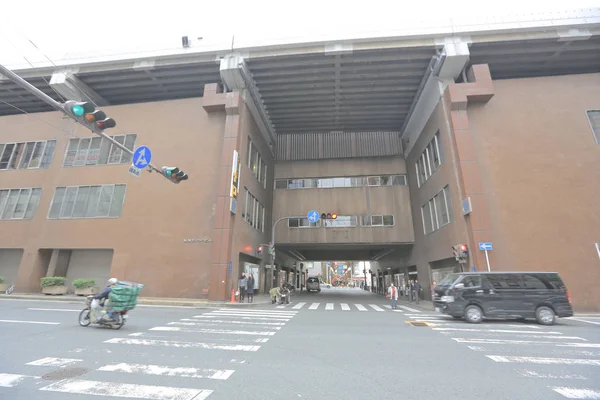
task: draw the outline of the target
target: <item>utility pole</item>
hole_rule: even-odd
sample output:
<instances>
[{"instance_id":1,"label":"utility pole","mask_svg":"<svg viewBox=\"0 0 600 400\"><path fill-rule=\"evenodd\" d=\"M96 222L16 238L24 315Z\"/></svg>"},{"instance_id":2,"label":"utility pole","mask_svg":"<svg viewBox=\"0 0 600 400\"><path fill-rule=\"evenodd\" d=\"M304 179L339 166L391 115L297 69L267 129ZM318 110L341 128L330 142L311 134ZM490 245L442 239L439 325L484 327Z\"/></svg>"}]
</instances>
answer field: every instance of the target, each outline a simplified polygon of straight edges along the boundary
<instances>
[{"instance_id":1,"label":"utility pole","mask_svg":"<svg viewBox=\"0 0 600 400\"><path fill-rule=\"evenodd\" d=\"M35 87L7 68L0 64L0 73L16 84L47 104L51 106L54 110L60 111L65 115L88 129L97 135L108 141L133 157L134 152L104 133L104 129L116 126L115 121L111 118L107 118L103 111L97 110L91 103L85 102L68 101L65 103L59 103ZM160 169L147 162L147 170L157 172L162 176L174 183L178 183L182 180L187 180L187 174L175 167L164 167Z\"/></svg>"},{"instance_id":2,"label":"utility pole","mask_svg":"<svg viewBox=\"0 0 600 400\"><path fill-rule=\"evenodd\" d=\"M269 244L269 253L271 257L271 264L273 269L275 269L275 229L276 227L279 222L284 220L288 220L293 217L281 217L274 222L272 226L271 236L271 240ZM279 282L280 278L278 275L278 280Z\"/></svg>"}]
</instances>

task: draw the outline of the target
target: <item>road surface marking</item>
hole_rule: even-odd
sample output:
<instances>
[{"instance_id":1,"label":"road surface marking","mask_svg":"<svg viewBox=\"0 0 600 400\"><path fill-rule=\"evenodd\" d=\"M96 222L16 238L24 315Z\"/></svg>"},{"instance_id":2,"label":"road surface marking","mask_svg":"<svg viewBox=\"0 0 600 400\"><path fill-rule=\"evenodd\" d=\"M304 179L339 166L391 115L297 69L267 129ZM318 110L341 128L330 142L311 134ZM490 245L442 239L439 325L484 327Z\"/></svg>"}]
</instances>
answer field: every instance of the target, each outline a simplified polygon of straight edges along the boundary
<instances>
[{"instance_id":1,"label":"road surface marking","mask_svg":"<svg viewBox=\"0 0 600 400\"><path fill-rule=\"evenodd\" d=\"M222 380L228 379L234 372L234 370L201 369L197 368L173 367L155 365L133 364L122 363L118 364L106 365L98 369L98 371L132 373L139 373L151 375L175 377L198 378Z\"/></svg>"},{"instance_id":2,"label":"road surface marking","mask_svg":"<svg viewBox=\"0 0 600 400\"><path fill-rule=\"evenodd\" d=\"M243 313L232 311L228 312L224 311L215 311L208 314L211 315L234 315L238 316L257 317L283 318L292 318L296 315L291 313L287 314L282 313L280 314L262 313L264 312L256 313Z\"/></svg>"},{"instance_id":3,"label":"road surface marking","mask_svg":"<svg viewBox=\"0 0 600 400\"><path fill-rule=\"evenodd\" d=\"M138 332L136 333L132 333L127 336L141 336L145 334L142 332Z\"/></svg>"},{"instance_id":4,"label":"road surface marking","mask_svg":"<svg viewBox=\"0 0 600 400\"><path fill-rule=\"evenodd\" d=\"M314 310L318 308L320 304L321 303L312 303L310 307L307 309L312 310Z\"/></svg>"},{"instance_id":5,"label":"road surface marking","mask_svg":"<svg viewBox=\"0 0 600 400\"><path fill-rule=\"evenodd\" d=\"M341 306L342 310L346 311L350 310L350 309L349 305L345 303L341 303Z\"/></svg>"},{"instance_id":6,"label":"road surface marking","mask_svg":"<svg viewBox=\"0 0 600 400\"><path fill-rule=\"evenodd\" d=\"M37 377L22 375L12 374L0 373L0 387L13 387L17 385L27 378L30 378L37 379Z\"/></svg>"},{"instance_id":7,"label":"road surface marking","mask_svg":"<svg viewBox=\"0 0 600 400\"><path fill-rule=\"evenodd\" d=\"M123 397L140 399L163 400L205 400L212 392L213 390L180 388L160 386L128 384L112 382L106 382L70 379L66 379L42 388L38 390L44 391L101 396Z\"/></svg>"},{"instance_id":8,"label":"road surface marking","mask_svg":"<svg viewBox=\"0 0 600 400\"><path fill-rule=\"evenodd\" d=\"M234 330L212 329L193 329L177 327L155 327L148 330L151 331L171 331L186 332L209 333L221 334L244 335L272 336L277 332L271 331L250 331Z\"/></svg>"},{"instance_id":9,"label":"road surface marking","mask_svg":"<svg viewBox=\"0 0 600 400\"><path fill-rule=\"evenodd\" d=\"M193 342L171 341L144 339L114 338L104 341L104 343L137 345L154 346L161 346L179 348L195 348L223 350L238 351L257 351L261 346L247 345L231 345L208 343Z\"/></svg>"},{"instance_id":10,"label":"road surface marking","mask_svg":"<svg viewBox=\"0 0 600 400\"><path fill-rule=\"evenodd\" d=\"M382 306L388 309L391 309L392 308L391 305L384 305Z\"/></svg>"},{"instance_id":11,"label":"road surface marking","mask_svg":"<svg viewBox=\"0 0 600 400\"><path fill-rule=\"evenodd\" d=\"M509 336L514 337L531 338L540 339L544 339L565 340L579 340L586 341L588 340L580 337L570 336L543 335L535 335L537 334L529 335L525 335L515 334ZM497 340L492 338L491 340ZM540 332L535 332L538 333L542 333Z\"/></svg>"},{"instance_id":12,"label":"road surface marking","mask_svg":"<svg viewBox=\"0 0 600 400\"><path fill-rule=\"evenodd\" d=\"M248 317L225 315L202 315L200 316L195 316L192 318L198 318L200 319L204 318L208 319L227 318L235 318L236 320L269 321L289 321L290 319L273 318L261 317Z\"/></svg>"},{"instance_id":13,"label":"road surface marking","mask_svg":"<svg viewBox=\"0 0 600 400\"><path fill-rule=\"evenodd\" d=\"M558 347L572 347L591 348L600 348L600 344L596 343L565 343L561 344L557 344Z\"/></svg>"},{"instance_id":14,"label":"road surface marking","mask_svg":"<svg viewBox=\"0 0 600 400\"><path fill-rule=\"evenodd\" d=\"M500 329L496 330L492 329L484 329L462 328L451 328L442 327L438 328L432 328L433 330L440 331L454 331L475 332L479 332L502 333L517 333L526 334L528 333L537 334L541 333L539 331L511 330L504 330ZM551 334L562 335L562 332L553 332L545 331L544 334Z\"/></svg>"},{"instance_id":15,"label":"road surface marking","mask_svg":"<svg viewBox=\"0 0 600 400\"><path fill-rule=\"evenodd\" d=\"M288 314L280 314L274 315L276 314L262 313L254 313L250 314L246 313L228 312L213 312L209 315L219 316L223 315L224 316L234 316L257 317L266 317L274 319L290 319L294 317L294 314L286 315Z\"/></svg>"},{"instance_id":16,"label":"road surface marking","mask_svg":"<svg viewBox=\"0 0 600 400\"><path fill-rule=\"evenodd\" d=\"M230 362L236 364L243 364L247 361L244 359L231 359Z\"/></svg>"},{"instance_id":17,"label":"road surface marking","mask_svg":"<svg viewBox=\"0 0 600 400\"><path fill-rule=\"evenodd\" d=\"M293 306L292 309L301 309L305 304L306 306L306 302L299 302L299 303Z\"/></svg>"},{"instance_id":18,"label":"road surface marking","mask_svg":"<svg viewBox=\"0 0 600 400\"><path fill-rule=\"evenodd\" d=\"M187 325L191 326L196 325L210 325L233 324L254 325L258 325L266 327L270 326L272 327L268 329L279 329L287 323L285 322L250 322L246 321L224 320L213 320L205 321L193 319L182 319L179 321L186 321L184 322L171 322L167 325Z\"/></svg>"},{"instance_id":19,"label":"road surface marking","mask_svg":"<svg viewBox=\"0 0 600 400\"><path fill-rule=\"evenodd\" d=\"M573 317L569 318L569 319L573 320L590 324L600 325L600 322L590 321L578 318Z\"/></svg>"},{"instance_id":20,"label":"road surface marking","mask_svg":"<svg viewBox=\"0 0 600 400\"><path fill-rule=\"evenodd\" d=\"M367 311L367 310L363 305L359 304L355 304L355 307L360 311Z\"/></svg>"},{"instance_id":21,"label":"road surface marking","mask_svg":"<svg viewBox=\"0 0 600 400\"><path fill-rule=\"evenodd\" d=\"M52 325L58 325L61 323L56 322L52 322L34 321L30 321L12 320L0 320L0 322L5 323L16 323L33 324Z\"/></svg>"},{"instance_id":22,"label":"road surface marking","mask_svg":"<svg viewBox=\"0 0 600 400\"><path fill-rule=\"evenodd\" d=\"M412 308L405 306L399 305L397 306L405 310L413 312L420 313L421 311L417 309Z\"/></svg>"},{"instance_id":23,"label":"road surface marking","mask_svg":"<svg viewBox=\"0 0 600 400\"><path fill-rule=\"evenodd\" d=\"M571 379L576 380L587 380L587 378L583 376L579 375L554 375L547 373L539 373L535 371L526 370L518 371L518 372L525 377L543 378L546 379L563 379L567 380Z\"/></svg>"},{"instance_id":24,"label":"road surface marking","mask_svg":"<svg viewBox=\"0 0 600 400\"><path fill-rule=\"evenodd\" d=\"M487 355L485 356L497 362L512 363L528 363L537 364L554 365L558 364L573 365L581 365L600 366L600 360L592 359L579 359L557 358L530 357L510 356L505 356Z\"/></svg>"},{"instance_id":25,"label":"road surface marking","mask_svg":"<svg viewBox=\"0 0 600 400\"><path fill-rule=\"evenodd\" d=\"M28 308L28 310L37 311L50 311L69 312L79 312L83 310L79 309L62 309L44 308Z\"/></svg>"},{"instance_id":26,"label":"road surface marking","mask_svg":"<svg viewBox=\"0 0 600 400\"><path fill-rule=\"evenodd\" d=\"M262 310L234 310L230 308L228 309L221 309L213 311L212 312L212 313L223 312L232 312L239 313L254 314L258 313L262 314L263 313L267 313L275 315L282 314L286 314L286 315L290 314L294 315L297 314L297 311L282 311L266 309Z\"/></svg>"},{"instance_id":27,"label":"road surface marking","mask_svg":"<svg viewBox=\"0 0 600 400\"><path fill-rule=\"evenodd\" d=\"M369 305L370 307L376 311L386 311L376 305L370 304Z\"/></svg>"},{"instance_id":28,"label":"road surface marking","mask_svg":"<svg viewBox=\"0 0 600 400\"><path fill-rule=\"evenodd\" d=\"M327 303L325 309L326 310L334 310L334 304L332 303Z\"/></svg>"},{"instance_id":29,"label":"road surface marking","mask_svg":"<svg viewBox=\"0 0 600 400\"><path fill-rule=\"evenodd\" d=\"M593 390L589 389L584 389L564 387L553 387L552 389L556 392L560 394L569 399L587 399L589 400L600 399L600 391Z\"/></svg>"},{"instance_id":30,"label":"road surface marking","mask_svg":"<svg viewBox=\"0 0 600 400\"><path fill-rule=\"evenodd\" d=\"M537 344L542 345L555 344L560 347L596 347L600 345L595 346L591 344L583 343L575 343L559 344L558 342L548 341L539 341L517 340L494 339L462 338L451 338L459 343L466 343L489 344L522 344L535 345ZM559 336L558 338L563 339ZM578 345L580 346L573 346Z\"/></svg>"},{"instance_id":31,"label":"road surface marking","mask_svg":"<svg viewBox=\"0 0 600 400\"><path fill-rule=\"evenodd\" d=\"M80 359L69 359L61 358L47 357L38 360L27 363L26 365L39 366L45 366L62 367L84 361Z\"/></svg>"}]
</instances>

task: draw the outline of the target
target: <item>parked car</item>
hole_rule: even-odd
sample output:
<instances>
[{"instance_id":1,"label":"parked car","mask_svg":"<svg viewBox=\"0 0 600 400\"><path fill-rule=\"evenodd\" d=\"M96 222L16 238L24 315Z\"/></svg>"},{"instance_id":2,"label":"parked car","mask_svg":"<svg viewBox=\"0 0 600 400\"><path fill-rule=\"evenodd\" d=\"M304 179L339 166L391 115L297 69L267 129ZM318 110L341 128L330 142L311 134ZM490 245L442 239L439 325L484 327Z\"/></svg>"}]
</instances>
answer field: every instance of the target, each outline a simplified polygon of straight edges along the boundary
<instances>
[{"instance_id":1,"label":"parked car","mask_svg":"<svg viewBox=\"0 0 600 400\"><path fill-rule=\"evenodd\" d=\"M306 283L306 287L308 292L310 292L314 291L319 292L321 291L319 278L315 277L308 277Z\"/></svg>"},{"instance_id":2,"label":"parked car","mask_svg":"<svg viewBox=\"0 0 600 400\"><path fill-rule=\"evenodd\" d=\"M436 311L450 315L455 318L462 318L471 323L480 323L483 318L518 319L535 318L540 325L553 325L557 316L561 318L573 316L573 312L570 295L561 277L555 272L473 272L471 273L450 274L437 285L434 291L434 306Z\"/></svg>"},{"instance_id":3,"label":"parked car","mask_svg":"<svg viewBox=\"0 0 600 400\"><path fill-rule=\"evenodd\" d=\"M322 282L321 280L320 285L323 285L327 288L331 288L331 285L323 281Z\"/></svg>"}]
</instances>

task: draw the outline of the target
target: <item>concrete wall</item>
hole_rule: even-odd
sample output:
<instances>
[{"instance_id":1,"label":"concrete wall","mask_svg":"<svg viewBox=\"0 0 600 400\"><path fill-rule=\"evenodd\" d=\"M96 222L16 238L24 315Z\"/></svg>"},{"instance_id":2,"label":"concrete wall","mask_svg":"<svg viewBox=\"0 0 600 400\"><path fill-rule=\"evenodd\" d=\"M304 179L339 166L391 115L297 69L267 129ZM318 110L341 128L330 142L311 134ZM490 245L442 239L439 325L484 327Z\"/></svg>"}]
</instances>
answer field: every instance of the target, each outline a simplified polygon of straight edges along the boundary
<instances>
[{"instance_id":1,"label":"concrete wall","mask_svg":"<svg viewBox=\"0 0 600 400\"><path fill-rule=\"evenodd\" d=\"M17 277L19 267L23 253L23 249L0 249L0 274L4 279L4 283L7 284L12 285L15 281Z\"/></svg>"},{"instance_id":2,"label":"concrete wall","mask_svg":"<svg viewBox=\"0 0 600 400\"><path fill-rule=\"evenodd\" d=\"M273 219L288 216L305 217L310 210L318 210L322 212L336 212L340 215L394 215L394 226L378 227L327 228L312 229L308 228L289 228L285 220L276 227L276 235L278 243L411 243L414 239L408 186L370 187L312 189L275 189ZM342 177L395 174L406 174L405 161L400 157L381 157L352 159L285 162L277 162L275 169L275 179Z\"/></svg>"}]
</instances>

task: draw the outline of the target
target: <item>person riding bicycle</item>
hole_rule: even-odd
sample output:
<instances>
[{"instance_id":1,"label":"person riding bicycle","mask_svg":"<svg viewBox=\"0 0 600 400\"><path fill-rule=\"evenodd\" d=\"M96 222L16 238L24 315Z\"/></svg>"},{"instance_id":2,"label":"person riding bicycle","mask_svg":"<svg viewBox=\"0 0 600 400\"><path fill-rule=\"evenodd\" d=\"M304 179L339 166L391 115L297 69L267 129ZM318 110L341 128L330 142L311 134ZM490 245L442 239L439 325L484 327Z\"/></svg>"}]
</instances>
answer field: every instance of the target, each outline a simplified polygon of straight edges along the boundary
<instances>
[{"instance_id":1,"label":"person riding bicycle","mask_svg":"<svg viewBox=\"0 0 600 400\"><path fill-rule=\"evenodd\" d=\"M93 297L92 308L93 309L98 308L100 305L100 301L108 299L111 291L112 287L116 285L118 281L116 278L112 278L108 280L108 284L104 291L97 295ZM110 311L108 314L109 318L114 319L113 315Z\"/></svg>"}]
</instances>

